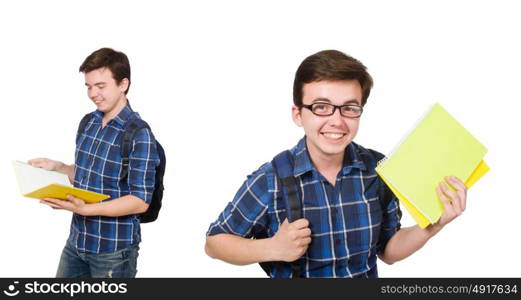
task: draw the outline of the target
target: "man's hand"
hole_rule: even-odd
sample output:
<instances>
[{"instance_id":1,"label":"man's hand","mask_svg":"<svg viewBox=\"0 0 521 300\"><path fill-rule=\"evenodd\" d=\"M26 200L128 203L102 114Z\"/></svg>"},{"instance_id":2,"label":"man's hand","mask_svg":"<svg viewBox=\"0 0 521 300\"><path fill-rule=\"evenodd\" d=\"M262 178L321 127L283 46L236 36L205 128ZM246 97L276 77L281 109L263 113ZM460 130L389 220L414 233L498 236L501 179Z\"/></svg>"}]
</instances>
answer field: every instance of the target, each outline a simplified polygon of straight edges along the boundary
<instances>
[{"instance_id":1,"label":"man's hand","mask_svg":"<svg viewBox=\"0 0 521 300\"><path fill-rule=\"evenodd\" d=\"M58 171L62 169L65 165L63 162L53 160L46 158L36 158L28 161L29 164L34 167L42 168L46 170L53 171Z\"/></svg>"},{"instance_id":2,"label":"man's hand","mask_svg":"<svg viewBox=\"0 0 521 300\"><path fill-rule=\"evenodd\" d=\"M67 200L63 200L52 198L45 198L40 201L40 203L46 204L54 209L63 209L82 215L82 209L86 206L85 202L81 199L74 197L71 195L67 195L68 202Z\"/></svg>"},{"instance_id":3,"label":"man's hand","mask_svg":"<svg viewBox=\"0 0 521 300\"><path fill-rule=\"evenodd\" d=\"M463 213L466 207L466 203L467 189L462 181L455 177L450 176L445 178L448 183L456 190L454 191L447 186L445 182L441 182L436 191L444 206L444 210L438 222L423 229L416 225L410 227L402 228L396 232L388 242L384 252L378 255L383 261L389 264L399 261L409 256L423 247L428 240L435 235L447 224Z\"/></svg>"},{"instance_id":4,"label":"man's hand","mask_svg":"<svg viewBox=\"0 0 521 300\"><path fill-rule=\"evenodd\" d=\"M28 162L31 166L45 169L46 170L53 171L57 171L59 172L67 175L71 183L74 183L75 164L69 165L67 165L62 162L53 160L46 158L36 158L34 159L28 161Z\"/></svg>"},{"instance_id":5,"label":"man's hand","mask_svg":"<svg viewBox=\"0 0 521 300\"><path fill-rule=\"evenodd\" d=\"M276 261L280 261L291 262L296 260L302 256L306 252L308 247L311 242L311 231L309 228L309 222L305 219L300 219L290 223L286 219L281 225L275 235L271 239L272 243L271 247Z\"/></svg>"},{"instance_id":6,"label":"man's hand","mask_svg":"<svg viewBox=\"0 0 521 300\"><path fill-rule=\"evenodd\" d=\"M444 206L444 211L442 215L437 223L432 226L440 229L453 220L462 214L466 207L467 189L463 182L455 176L449 176L445 177L446 181L455 189L455 191L451 190L446 184L445 182L441 182L436 191Z\"/></svg>"}]
</instances>

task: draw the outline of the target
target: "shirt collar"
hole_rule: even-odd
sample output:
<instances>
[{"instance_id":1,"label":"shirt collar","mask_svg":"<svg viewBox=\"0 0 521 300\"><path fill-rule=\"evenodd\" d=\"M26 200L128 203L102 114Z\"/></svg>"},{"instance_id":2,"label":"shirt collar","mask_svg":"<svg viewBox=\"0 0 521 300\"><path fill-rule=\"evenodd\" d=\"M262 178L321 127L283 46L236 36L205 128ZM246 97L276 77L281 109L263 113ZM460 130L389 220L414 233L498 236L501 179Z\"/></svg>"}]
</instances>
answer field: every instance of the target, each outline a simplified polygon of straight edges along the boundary
<instances>
[{"instance_id":1,"label":"shirt collar","mask_svg":"<svg viewBox=\"0 0 521 300\"><path fill-rule=\"evenodd\" d=\"M113 120L117 123L123 126L130 116L134 113L128 104L112 119L109 122ZM98 110L96 110L95 112L94 110L94 115L99 119L103 119L104 113Z\"/></svg>"},{"instance_id":2,"label":"shirt collar","mask_svg":"<svg viewBox=\"0 0 521 300\"><path fill-rule=\"evenodd\" d=\"M360 147L355 142L351 142L346 148L343 165L342 173L345 175L349 174L352 169L359 169L364 171L367 170L367 167L360 155Z\"/></svg>"},{"instance_id":3,"label":"shirt collar","mask_svg":"<svg viewBox=\"0 0 521 300\"><path fill-rule=\"evenodd\" d=\"M315 169L311 161L307 148L306 141L306 137L303 137L298 143L295 148L294 156L295 160L294 165L294 176L297 177L307 172L311 171Z\"/></svg>"},{"instance_id":4,"label":"shirt collar","mask_svg":"<svg viewBox=\"0 0 521 300\"><path fill-rule=\"evenodd\" d=\"M310 158L306 143L306 136L298 142L294 149L295 164L294 167L294 176L297 177L303 174L314 170L318 172L315 168ZM359 147L356 143L352 142L346 147L344 157L343 166L341 171L342 175L346 175L350 173L352 169L357 168L357 169L366 170L367 168L360 156L359 151L358 152Z\"/></svg>"}]
</instances>

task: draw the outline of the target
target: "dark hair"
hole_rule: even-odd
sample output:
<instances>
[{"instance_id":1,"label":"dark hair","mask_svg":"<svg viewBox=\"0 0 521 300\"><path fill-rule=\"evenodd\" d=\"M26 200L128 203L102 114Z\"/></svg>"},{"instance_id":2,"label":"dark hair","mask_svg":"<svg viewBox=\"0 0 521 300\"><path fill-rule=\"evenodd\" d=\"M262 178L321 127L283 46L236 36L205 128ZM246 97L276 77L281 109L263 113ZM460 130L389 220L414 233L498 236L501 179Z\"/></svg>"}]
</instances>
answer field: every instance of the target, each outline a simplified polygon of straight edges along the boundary
<instances>
[{"instance_id":1,"label":"dark hair","mask_svg":"<svg viewBox=\"0 0 521 300\"><path fill-rule=\"evenodd\" d=\"M131 76L131 71L129 61L127 56L123 52L119 52L114 50L110 48L102 48L95 51L87 57L81 65L79 69L80 72L87 73L94 70L105 67L109 69L112 73L113 77L117 84L120 84L123 79L127 78L129 82L129 86L125 92L127 94L130 86Z\"/></svg>"},{"instance_id":2,"label":"dark hair","mask_svg":"<svg viewBox=\"0 0 521 300\"><path fill-rule=\"evenodd\" d=\"M365 67L360 61L337 50L324 50L307 57L300 65L296 71L293 89L293 99L295 106L302 107L303 86L308 83L325 80L335 81L348 80L358 80L362 89L362 107L367 102L373 83L372 78Z\"/></svg>"}]
</instances>

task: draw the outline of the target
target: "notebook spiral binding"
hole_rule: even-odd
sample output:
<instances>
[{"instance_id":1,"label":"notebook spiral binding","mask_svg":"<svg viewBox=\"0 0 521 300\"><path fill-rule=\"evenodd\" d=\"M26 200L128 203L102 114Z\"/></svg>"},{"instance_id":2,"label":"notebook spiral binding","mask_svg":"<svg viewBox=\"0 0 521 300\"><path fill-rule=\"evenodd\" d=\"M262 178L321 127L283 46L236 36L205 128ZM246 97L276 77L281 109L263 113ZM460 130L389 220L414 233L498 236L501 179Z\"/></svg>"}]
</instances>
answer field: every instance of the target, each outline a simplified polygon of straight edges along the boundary
<instances>
[{"instance_id":1,"label":"notebook spiral binding","mask_svg":"<svg viewBox=\"0 0 521 300\"><path fill-rule=\"evenodd\" d=\"M377 166L380 166L387 161L388 157L385 157L383 158L377 162Z\"/></svg>"}]
</instances>

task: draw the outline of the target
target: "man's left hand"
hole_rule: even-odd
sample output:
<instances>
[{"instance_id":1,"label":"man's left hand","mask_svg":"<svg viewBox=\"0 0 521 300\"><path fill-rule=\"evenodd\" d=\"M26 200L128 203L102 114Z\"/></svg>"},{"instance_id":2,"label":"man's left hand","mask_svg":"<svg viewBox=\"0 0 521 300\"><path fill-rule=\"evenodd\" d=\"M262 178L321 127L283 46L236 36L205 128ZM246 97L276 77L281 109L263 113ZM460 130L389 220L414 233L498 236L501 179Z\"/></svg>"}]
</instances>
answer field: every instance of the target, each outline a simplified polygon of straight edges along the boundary
<instances>
[{"instance_id":1,"label":"man's left hand","mask_svg":"<svg viewBox=\"0 0 521 300\"><path fill-rule=\"evenodd\" d=\"M81 215L81 212L83 208L84 208L86 204L85 204L84 200L75 197L71 195L67 195L68 200L64 200L52 198L45 198L40 201L40 203L46 204L54 209L64 209Z\"/></svg>"},{"instance_id":2,"label":"man's left hand","mask_svg":"<svg viewBox=\"0 0 521 300\"><path fill-rule=\"evenodd\" d=\"M467 188L461 180L454 176L445 177L446 182L442 181L436 189L436 191L444 206L444 211L441 216L438 222L432 226L437 227L440 229L453 220L462 214L466 207L467 193ZM451 190L447 185L447 182L452 187L455 191Z\"/></svg>"}]
</instances>

